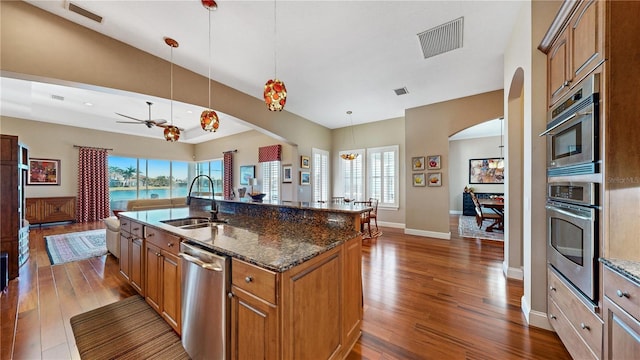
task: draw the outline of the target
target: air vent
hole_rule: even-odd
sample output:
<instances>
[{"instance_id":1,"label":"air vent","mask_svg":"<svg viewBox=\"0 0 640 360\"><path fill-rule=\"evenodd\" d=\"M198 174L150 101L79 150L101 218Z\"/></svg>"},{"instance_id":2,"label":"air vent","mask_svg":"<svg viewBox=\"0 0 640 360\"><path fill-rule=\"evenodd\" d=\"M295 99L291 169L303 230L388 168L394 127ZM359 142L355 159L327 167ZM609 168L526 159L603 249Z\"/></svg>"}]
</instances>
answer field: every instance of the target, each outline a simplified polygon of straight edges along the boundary
<instances>
[{"instance_id":1,"label":"air vent","mask_svg":"<svg viewBox=\"0 0 640 360\"><path fill-rule=\"evenodd\" d=\"M84 9L73 3L69 3L68 9L72 12L76 13L82 16L99 23L102 23L103 17Z\"/></svg>"},{"instance_id":2,"label":"air vent","mask_svg":"<svg viewBox=\"0 0 640 360\"><path fill-rule=\"evenodd\" d=\"M418 34L417 33L423 53L425 59L462 47L463 43L463 31L464 17L459 18L435 27Z\"/></svg>"},{"instance_id":3,"label":"air vent","mask_svg":"<svg viewBox=\"0 0 640 360\"><path fill-rule=\"evenodd\" d=\"M63 101L66 99L62 96L58 95L51 95L51 98L55 100Z\"/></svg>"},{"instance_id":4,"label":"air vent","mask_svg":"<svg viewBox=\"0 0 640 360\"><path fill-rule=\"evenodd\" d=\"M404 95L408 93L408 91L406 87L404 87L402 88L394 89L395 94L399 96L402 95Z\"/></svg>"}]
</instances>

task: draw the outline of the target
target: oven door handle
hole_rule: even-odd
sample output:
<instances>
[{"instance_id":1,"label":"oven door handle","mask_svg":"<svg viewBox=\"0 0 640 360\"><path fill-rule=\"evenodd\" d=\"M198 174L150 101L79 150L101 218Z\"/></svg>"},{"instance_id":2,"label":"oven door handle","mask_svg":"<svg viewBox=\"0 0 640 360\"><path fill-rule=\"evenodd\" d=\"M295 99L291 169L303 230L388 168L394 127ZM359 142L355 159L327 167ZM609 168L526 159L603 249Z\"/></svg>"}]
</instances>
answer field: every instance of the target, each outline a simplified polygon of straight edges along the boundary
<instances>
[{"instance_id":1,"label":"oven door handle","mask_svg":"<svg viewBox=\"0 0 640 360\"><path fill-rule=\"evenodd\" d=\"M550 132L552 131L563 125L570 120L576 117L577 116L581 116L588 115L592 114L592 110L587 112L581 113L577 112L573 114L557 124L546 130L539 135L539 137L541 137L547 135L553 135L555 134Z\"/></svg>"},{"instance_id":2,"label":"oven door handle","mask_svg":"<svg viewBox=\"0 0 640 360\"><path fill-rule=\"evenodd\" d=\"M560 208L556 206L551 205L547 205L544 207L548 210L554 211L560 214L584 220L588 220L589 222L593 218L589 215L585 216L580 213L582 212L574 211L567 209Z\"/></svg>"}]
</instances>

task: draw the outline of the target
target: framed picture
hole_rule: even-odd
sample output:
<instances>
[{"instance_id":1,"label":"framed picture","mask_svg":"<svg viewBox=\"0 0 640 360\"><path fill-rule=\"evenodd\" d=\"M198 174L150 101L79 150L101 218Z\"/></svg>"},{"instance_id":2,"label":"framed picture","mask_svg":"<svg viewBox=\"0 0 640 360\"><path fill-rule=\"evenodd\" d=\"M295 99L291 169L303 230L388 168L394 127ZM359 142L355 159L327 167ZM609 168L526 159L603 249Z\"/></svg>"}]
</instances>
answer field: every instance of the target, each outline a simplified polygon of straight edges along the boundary
<instances>
[{"instance_id":1,"label":"framed picture","mask_svg":"<svg viewBox=\"0 0 640 360\"><path fill-rule=\"evenodd\" d=\"M442 156L438 155L427 156L427 169L432 170L441 168L441 157Z\"/></svg>"},{"instance_id":2,"label":"framed picture","mask_svg":"<svg viewBox=\"0 0 640 360\"><path fill-rule=\"evenodd\" d=\"M301 162L300 167L302 168L306 168L306 169L310 168L310 158L307 156L301 156Z\"/></svg>"},{"instance_id":3,"label":"framed picture","mask_svg":"<svg viewBox=\"0 0 640 360\"><path fill-rule=\"evenodd\" d=\"M240 185L249 185L249 179L254 178L255 178L255 166L251 165L249 166L240 166Z\"/></svg>"},{"instance_id":4,"label":"framed picture","mask_svg":"<svg viewBox=\"0 0 640 360\"><path fill-rule=\"evenodd\" d=\"M303 185L310 185L310 172L306 171L301 171L300 174L300 184Z\"/></svg>"},{"instance_id":5,"label":"framed picture","mask_svg":"<svg viewBox=\"0 0 640 360\"><path fill-rule=\"evenodd\" d=\"M412 157L412 170L415 171L424 170L425 168L425 157Z\"/></svg>"},{"instance_id":6,"label":"framed picture","mask_svg":"<svg viewBox=\"0 0 640 360\"><path fill-rule=\"evenodd\" d=\"M422 187L426 186L425 175L424 173L420 173L416 174L413 174L413 186L416 187Z\"/></svg>"},{"instance_id":7,"label":"framed picture","mask_svg":"<svg viewBox=\"0 0 640 360\"><path fill-rule=\"evenodd\" d=\"M283 165L283 178L282 182L285 183L291 183L292 181L292 165L288 164L290 165Z\"/></svg>"},{"instance_id":8,"label":"framed picture","mask_svg":"<svg viewBox=\"0 0 640 360\"><path fill-rule=\"evenodd\" d=\"M41 159L31 158L29 161L29 175L27 181L27 185L60 185L60 160L52 159Z\"/></svg>"},{"instance_id":9,"label":"framed picture","mask_svg":"<svg viewBox=\"0 0 640 360\"><path fill-rule=\"evenodd\" d=\"M469 159L469 184L504 184L504 167L503 167L500 158L485 158L481 159Z\"/></svg>"},{"instance_id":10,"label":"framed picture","mask_svg":"<svg viewBox=\"0 0 640 360\"><path fill-rule=\"evenodd\" d=\"M442 173L438 172L436 173L429 173L427 174L427 178L428 186L433 187L435 187L442 186L442 181L441 176L442 178Z\"/></svg>"}]
</instances>

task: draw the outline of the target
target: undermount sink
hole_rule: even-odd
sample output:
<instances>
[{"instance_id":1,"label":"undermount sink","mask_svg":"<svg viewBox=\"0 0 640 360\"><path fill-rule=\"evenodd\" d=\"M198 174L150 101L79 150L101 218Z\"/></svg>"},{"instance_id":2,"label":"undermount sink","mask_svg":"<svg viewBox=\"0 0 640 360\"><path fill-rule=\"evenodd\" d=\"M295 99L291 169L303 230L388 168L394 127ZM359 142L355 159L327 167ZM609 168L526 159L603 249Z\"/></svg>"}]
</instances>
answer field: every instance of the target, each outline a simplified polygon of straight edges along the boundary
<instances>
[{"instance_id":1,"label":"undermount sink","mask_svg":"<svg viewBox=\"0 0 640 360\"><path fill-rule=\"evenodd\" d=\"M161 221L161 222L171 226L177 227L183 229L196 229L227 222L226 220L218 219L212 219L201 217L193 217L191 218L176 219Z\"/></svg>"}]
</instances>

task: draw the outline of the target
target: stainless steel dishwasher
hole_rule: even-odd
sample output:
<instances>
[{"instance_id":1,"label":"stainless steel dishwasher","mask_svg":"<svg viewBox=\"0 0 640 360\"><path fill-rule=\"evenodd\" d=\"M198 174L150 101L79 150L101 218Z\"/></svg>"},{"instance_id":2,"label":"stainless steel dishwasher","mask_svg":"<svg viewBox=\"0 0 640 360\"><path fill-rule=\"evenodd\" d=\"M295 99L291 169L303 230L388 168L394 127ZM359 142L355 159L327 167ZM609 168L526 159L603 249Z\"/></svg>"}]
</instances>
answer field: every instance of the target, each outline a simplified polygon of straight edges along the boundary
<instances>
[{"instance_id":1,"label":"stainless steel dishwasher","mask_svg":"<svg viewBox=\"0 0 640 360\"><path fill-rule=\"evenodd\" d=\"M182 344L191 358L195 360L204 359L230 359L230 301L227 296L230 290L230 258L212 253L195 244L182 242L180 246L180 255L182 263Z\"/></svg>"}]
</instances>

